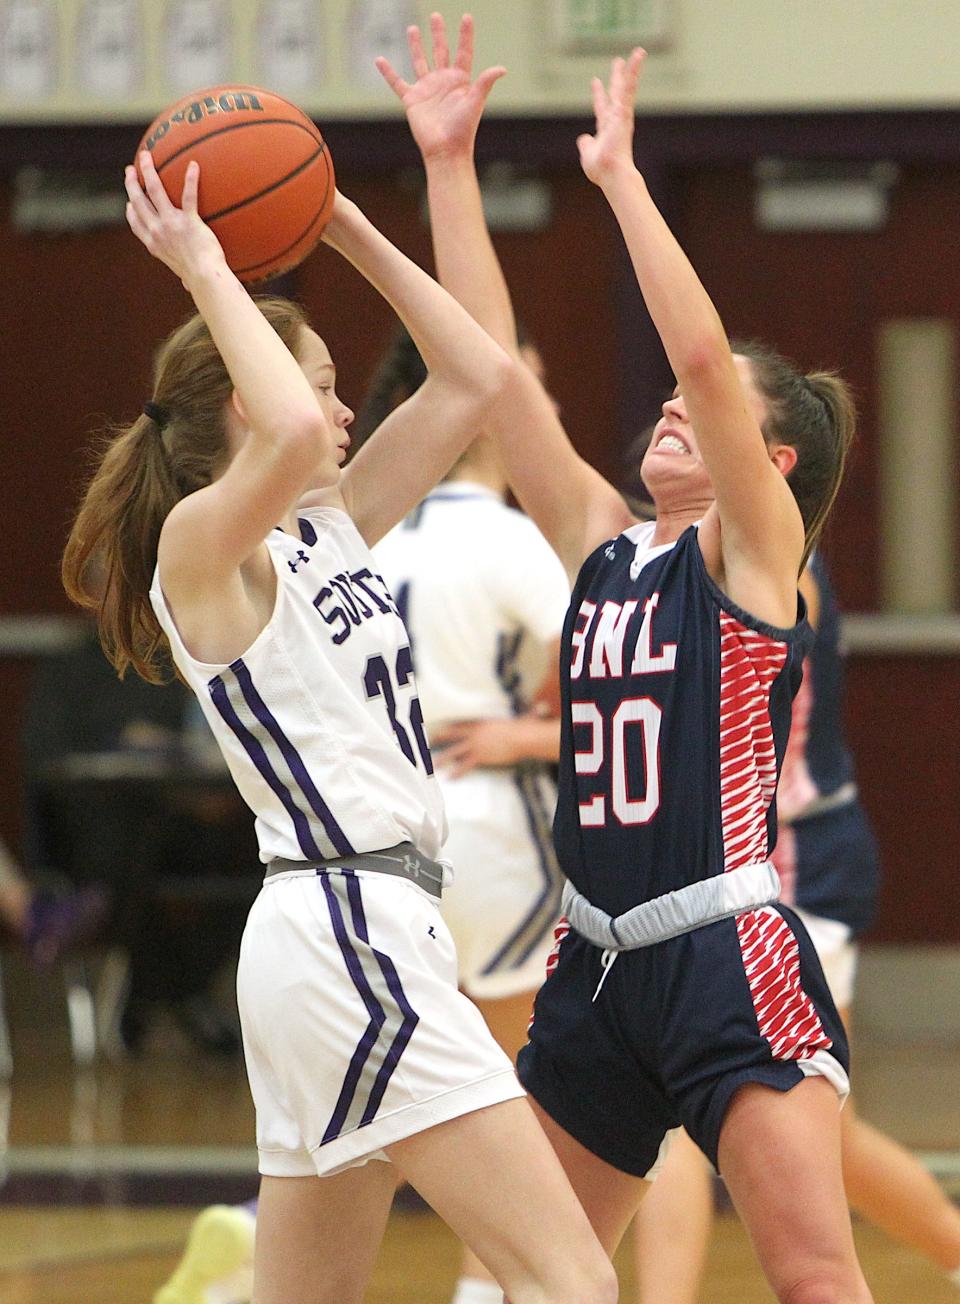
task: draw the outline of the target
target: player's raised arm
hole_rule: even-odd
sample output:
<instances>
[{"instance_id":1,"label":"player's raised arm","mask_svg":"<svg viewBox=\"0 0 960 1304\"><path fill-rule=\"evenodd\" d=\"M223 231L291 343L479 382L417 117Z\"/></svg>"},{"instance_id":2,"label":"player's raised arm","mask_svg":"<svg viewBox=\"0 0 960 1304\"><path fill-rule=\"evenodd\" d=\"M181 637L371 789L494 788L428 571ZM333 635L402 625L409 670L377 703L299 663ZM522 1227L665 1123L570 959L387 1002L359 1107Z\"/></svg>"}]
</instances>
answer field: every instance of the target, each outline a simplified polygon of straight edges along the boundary
<instances>
[{"instance_id":1,"label":"player's raised arm","mask_svg":"<svg viewBox=\"0 0 960 1304\"><path fill-rule=\"evenodd\" d=\"M418 26L407 29L414 80L408 83L385 58L376 64L402 104L425 164L433 243L439 280L499 343L515 353L517 346L515 320L509 292L485 222L474 158L474 141L487 96L505 69L496 65L472 77L474 25L469 14L462 18L456 52L451 56L442 17L431 15L432 68ZM633 520L616 490L575 453L542 386L529 372L514 387L487 428L499 442L512 488L573 576L595 545L617 533Z\"/></svg>"},{"instance_id":2,"label":"player's raised arm","mask_svg":"<svg viewBox=\"0 0 960 1304\"><path fill-rule=\"evenodd\" d=\"M481 427L491 404L500 396L516 368L509 357L443 287L390 243L354 205L339 195L323 239L356 266L393 307L411 335L428 369L427 382L408 400L391 413L361 449L344 474L341 487L346 505L367 542L373 544L406 514L446 472Z\"/></svg>"},{"instance_id":3,"label":"player's raised arm","mask_svg":"<svg viewBox=\"0 0 960 1304\"><path fill-rule=\"evenodd\" d=\"M188 169L180 208L169 199L148 151L139 158L145 185L140 186L133 166L126 170L128 224L150 253L179 276L195 303L235 387L235 402L250 433L223 475L205 488L200 500L183 499L172 514L164 545L191 583L215 584L221 572L236 568L263 539L308 482L335 483L338 473L333 434L298 362L229 267L215 235L197 213L199 166L194 163Z\"/></svg>"},{"instance_id":4,"label":"player's raised arm","mask_svg":"<svg viewBox=\"0 0 960 1304\"><path fill-rule=\"evenodd\" d=\"M634 98L646 52L636 48L627 60L614 59L607 88L598 78L592 81L596 131L577 139L584 174L602 189L621 227L645 302L662 340L701 453L713 482L722 530L723 567L726 572L747 566L762 573L782 596L784 613L793 609L796 579L804 547L803 521L784 477L796 458L792 448L772 456L760 428L763 415L746 394L722 323L700 280L654 204L633 158Z\"/></svg>"}]
</instances>

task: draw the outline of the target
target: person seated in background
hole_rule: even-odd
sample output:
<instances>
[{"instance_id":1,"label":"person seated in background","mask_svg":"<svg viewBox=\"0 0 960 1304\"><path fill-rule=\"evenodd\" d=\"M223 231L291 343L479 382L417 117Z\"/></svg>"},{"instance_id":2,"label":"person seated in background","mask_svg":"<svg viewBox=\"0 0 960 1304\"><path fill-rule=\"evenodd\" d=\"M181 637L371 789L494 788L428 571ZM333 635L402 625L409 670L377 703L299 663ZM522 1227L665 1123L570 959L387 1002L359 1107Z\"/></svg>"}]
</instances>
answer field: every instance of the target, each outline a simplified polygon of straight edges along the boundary
<instances>
[{"instance_id":1,"label":"person seated in background","mask_svg":"<svg viewBox=\"0 0 960 1304\"><path fill-rule=\"evenodd\" d=\"M204 782L204 767L193 738L191 695L179 679L155 686L133 676L121 681L104 657L92 625L75 645L40 662L28 699L24 737L30 860L57 870L81 891L96 885L109 894L107 932L129 952L129 991L118 1029L125 1050L140 1051L157 1014L165 1008L194 1045L214 1054L231 1055L240 1051L235 1021L212 996L215 980L224 963L236 954L246 909L245 902L177 900L157 887L175 877L187 882L211 874L239 876L250 870L251 900L256 887L257 847L230 783ZM106 758L114 761L97 776L92 771ZM161 780L172 773L179 777L175 785Z\"/></svg>"},{"instance_id":2,"label":"person seated in background","mask_svg":"<svg viewBox=\"0 0 960 1304\"><path fill-rule=\"evenodd\" d=\"M31 960L38 965L51 965L73 946L87 940L96 930L106 914L106 897L101 888L93 887L78 891L65 890L58 884L39 886L23 871L6 843L0 838L0 927L23 944Z\"/></svg>"}]
</instances>

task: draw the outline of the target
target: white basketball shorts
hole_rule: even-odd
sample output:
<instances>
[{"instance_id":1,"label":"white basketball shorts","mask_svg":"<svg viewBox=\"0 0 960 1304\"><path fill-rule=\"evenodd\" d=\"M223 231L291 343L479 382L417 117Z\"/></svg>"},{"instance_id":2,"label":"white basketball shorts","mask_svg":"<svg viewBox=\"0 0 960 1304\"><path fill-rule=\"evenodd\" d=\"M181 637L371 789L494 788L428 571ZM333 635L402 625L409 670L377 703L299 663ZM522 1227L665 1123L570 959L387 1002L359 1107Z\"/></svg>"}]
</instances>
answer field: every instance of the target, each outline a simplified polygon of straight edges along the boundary
<instances>
[{"instance_id":1,"label":"white basketball shorts","mask_svg":"<svg viewBox=\"0 0 960 1304\"><path fill-rule=\"evenodd\" d=\"M306 869L270 877L253 904L242 938L238 975L238 997L247 1070L256 1111L260 1173L276 1176L328 1175L373 1159L387 1159L383 1148L434 1125L524 1093L504 1052L497 1046L477 1008L457 989L455 946L434 899L409 881L366 871L317 871Z\"/></svg>"},{"instance_id":2,"label":"white basketball shorts","mask_svg":"<svg viewBox=\"0 0 960 1304\"><path fill-rule=\"evenodd\" d=\"M853 1000L858 953L858 947L852 936L852 931L848 925L793 906L792 908L802 921L818 954L834 1002L840 1010L849 1009Z\"/></svg>"},{"instance_id":3,"label":"white basketball shorts","mask_svg":"<svg viewBox=\"0 0 960 1304\"><path fill-rule=\"evenodd\" d=\"M461 988L477 999L496 999L538 990L543 981L560 908L563 881L552 845L552 823L556 800L555 785L544 767L534 766L510 770L478 769L452 780L438 768L450 832L441 854L453 865L453 884L445 889L441 909L455 941Z\"/></svg>"}]
</instances>

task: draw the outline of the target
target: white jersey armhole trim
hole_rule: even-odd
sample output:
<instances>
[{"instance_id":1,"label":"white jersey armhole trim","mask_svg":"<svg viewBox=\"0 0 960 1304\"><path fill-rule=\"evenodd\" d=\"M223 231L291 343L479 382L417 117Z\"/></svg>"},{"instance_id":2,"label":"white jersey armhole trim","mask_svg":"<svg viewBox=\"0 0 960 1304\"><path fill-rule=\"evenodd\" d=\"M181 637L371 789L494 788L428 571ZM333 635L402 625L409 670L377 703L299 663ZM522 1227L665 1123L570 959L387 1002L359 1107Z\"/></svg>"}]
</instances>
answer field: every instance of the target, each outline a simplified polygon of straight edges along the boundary
<instances>
[{"instance_id":1,"label":"white jersey armhole trim","mask_svg":"<svg viewBox=\"0 0 960 1304\"><path fill-rule=\"evenodd\" d=\"M264 543L274 569L276 580L276 591L274 605L267 621L254 639L246 648L230 661L212 663L203 661L195 657L187 646L179 630L173 610L164 593L158 562L155 568L153 586L166 612L179 648L194 666L205 672L216 673L230 667L235 661L249 658L271 635L280 607L283 589L278 557L265 538Z\"/></svg>"}]
</instances>

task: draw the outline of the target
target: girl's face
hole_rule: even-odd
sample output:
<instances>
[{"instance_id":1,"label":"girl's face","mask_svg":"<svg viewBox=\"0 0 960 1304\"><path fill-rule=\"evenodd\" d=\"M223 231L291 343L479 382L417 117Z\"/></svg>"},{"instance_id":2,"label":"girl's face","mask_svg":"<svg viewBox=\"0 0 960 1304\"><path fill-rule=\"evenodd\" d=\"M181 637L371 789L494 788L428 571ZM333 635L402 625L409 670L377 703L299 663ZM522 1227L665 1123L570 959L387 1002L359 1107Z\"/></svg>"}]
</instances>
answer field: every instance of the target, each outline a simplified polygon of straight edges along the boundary
<instances>
[{"instance_id":1,"label":"girl's face","mask_svg":"<svg viewBox=\"0 0 960 1304\"><path fill-rule=\"evenodd\" d=\"M714 491L709 474L700 454L695 431L690 423L682 394L676 389L662 406L662 416L655 426L641 465L641 478L655 501L666 495L687 494L700 500L714 498ZM766 402L755 386L750 361L741 355L734 355L734 362L739 374L748 405L760 426L767 418Z\"/></svg>"},{"instance_id":2,"label":"girl's face","mask_svg":"<svg viewBox=\"0 0 960 1304\"><path fill-rule=\"evenodd\" d=\"M297 356L301 369L316 393L322 409L336 437L336 458L338 465L343 465L351 442L347 429L354 419L354 412L338 398L335 389L335 369L328 349L323 340L312 330L304 329Z\"/></svg>"}]
</instances>

